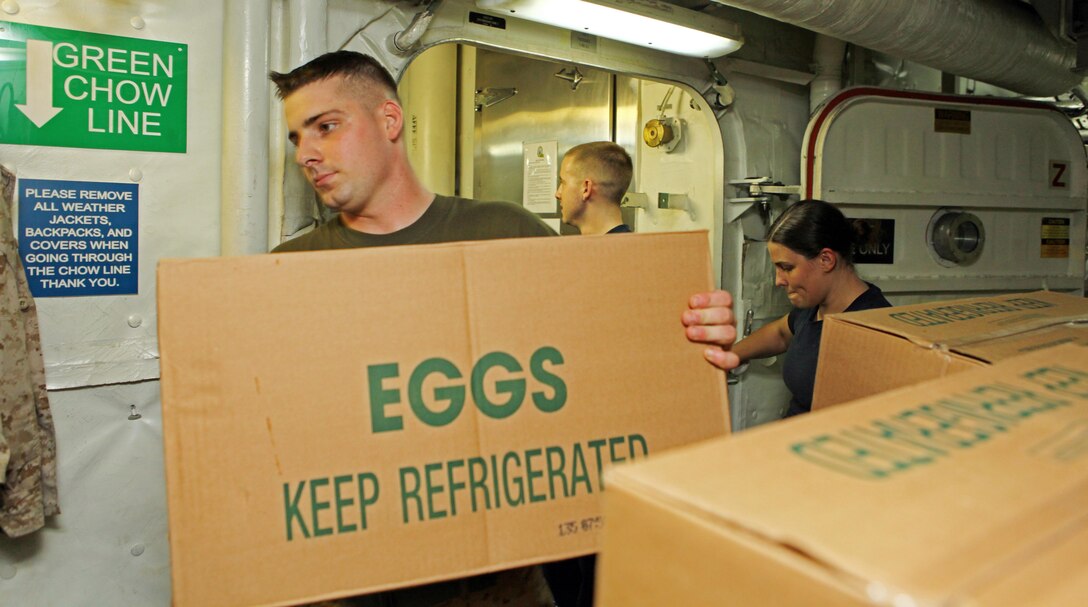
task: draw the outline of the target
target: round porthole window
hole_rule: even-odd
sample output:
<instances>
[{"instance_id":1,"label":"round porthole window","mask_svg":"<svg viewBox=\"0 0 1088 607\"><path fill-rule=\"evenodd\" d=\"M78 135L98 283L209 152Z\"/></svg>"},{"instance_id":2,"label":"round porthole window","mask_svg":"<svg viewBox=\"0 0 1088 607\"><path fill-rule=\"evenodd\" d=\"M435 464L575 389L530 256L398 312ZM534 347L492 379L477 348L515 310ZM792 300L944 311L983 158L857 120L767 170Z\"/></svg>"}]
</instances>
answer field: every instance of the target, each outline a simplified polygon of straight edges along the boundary
<instances>
[{"instance_id":1,"label":"round porthole window","mask_svg":"<svg viewBox=\"0 0 1088 607\"><path fill-rule=\"evenodd\" d=\"M944 265L970 265L978 259L983 251L985 240L985 231L982 221L972 213L955 210L943 210L935 214L930 223L929 236L929 243L933 251Z\"/></svg>"}]
</instances>

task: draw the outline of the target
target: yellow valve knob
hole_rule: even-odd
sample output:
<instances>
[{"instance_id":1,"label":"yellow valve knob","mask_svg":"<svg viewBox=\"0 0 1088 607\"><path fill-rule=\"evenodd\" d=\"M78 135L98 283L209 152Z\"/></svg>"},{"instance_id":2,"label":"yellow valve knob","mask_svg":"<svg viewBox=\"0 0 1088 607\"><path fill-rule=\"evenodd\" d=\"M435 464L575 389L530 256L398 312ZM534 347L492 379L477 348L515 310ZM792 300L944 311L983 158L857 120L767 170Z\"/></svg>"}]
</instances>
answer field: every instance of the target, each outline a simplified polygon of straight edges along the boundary
<instances>
[{"instance_id":1,"label":"yellow valve knob","mask_svg":"<svg viewBox=\"0 0 1088 607\"><path fill-rule=\"evenodd\" d=\"M645 124L643 131L643 140L649 147L654 148L669 142L673 139L673 130L667 123L657 119L652 119Z\"/></svg>"}]
</instances>

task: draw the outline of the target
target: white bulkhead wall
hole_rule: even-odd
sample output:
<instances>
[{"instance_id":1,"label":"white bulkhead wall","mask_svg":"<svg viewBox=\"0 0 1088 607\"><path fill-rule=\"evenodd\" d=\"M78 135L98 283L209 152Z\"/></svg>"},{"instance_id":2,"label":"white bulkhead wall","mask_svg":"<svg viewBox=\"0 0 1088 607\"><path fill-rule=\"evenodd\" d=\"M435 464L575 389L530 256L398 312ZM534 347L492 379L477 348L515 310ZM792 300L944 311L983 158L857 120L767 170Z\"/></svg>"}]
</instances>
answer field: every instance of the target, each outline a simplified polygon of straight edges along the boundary
<instances>
[{"instance_id":1,"label":"white bulkhead wall","mask_svg":"<svg viewBox=\"0 0 1088 607\"><path fill-rule=\"evenodd\" d=\"M57 432L59 497L62 514L48 520L46 528L20 539L0 537L0 601L6 605L168 605L170 586L159 396L155 274L158 259L213 256L221 253L221 154L223 135L224 0L181 2L166 0L9 0L0 5L0 22L58 29L56 41L81 41L87 35L117 36L145 43L175 43L186 47L184 151L158 152L0 143L0 162L21 179L137 185L138 229L134 252L138 274L137 293L79 297L37 297L49 394ZM126 77L116 63L114 87ZM104 122L95 122L93 128L108 128Z\"/></svg>"},{"instance_id":2,"label":"white bulkhead wall","mask_svg":"<svg viewBox=\"0 0 1088 607\"><path fill-rule=\"evenodd\" d=\"M222 2L196 6L173 2L43 1L26 0L9 3L16 11L0 13L0 21L70 30L76 37L83 32L187 45L188 82L186 151L179 153L0 144L0 161L21 180L32 179L137 184L139 215L138 255L139 293L132 295L95 297L40 297L37 302L45 348L48 388L57 389L158 378L155 300L155 266L160 258L218 255L219 251L219 206L221 115ZM96 115L93 128L103 128ZM197 38L193 28L201 30Z\"/></svg>"}]
</instances>

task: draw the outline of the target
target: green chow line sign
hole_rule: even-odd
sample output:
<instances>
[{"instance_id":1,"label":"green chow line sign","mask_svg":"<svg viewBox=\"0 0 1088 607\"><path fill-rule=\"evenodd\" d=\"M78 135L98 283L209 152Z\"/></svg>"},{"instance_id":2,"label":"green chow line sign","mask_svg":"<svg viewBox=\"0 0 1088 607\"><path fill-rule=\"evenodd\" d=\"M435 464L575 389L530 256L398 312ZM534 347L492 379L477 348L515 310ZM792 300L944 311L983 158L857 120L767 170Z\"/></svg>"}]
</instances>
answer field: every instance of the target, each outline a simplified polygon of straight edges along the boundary
<instances>
[{"instance_id":1,"label":"green chow line sign","mask_svg":"<svg viewBox=\"0 0 1088 607\"><path fill-rule=\"evenodd\" d=\"M0 143L27 145L184 153L186 149L187 113L187 45L4 22L0 22Z\"/></svg>"}]
</instances>

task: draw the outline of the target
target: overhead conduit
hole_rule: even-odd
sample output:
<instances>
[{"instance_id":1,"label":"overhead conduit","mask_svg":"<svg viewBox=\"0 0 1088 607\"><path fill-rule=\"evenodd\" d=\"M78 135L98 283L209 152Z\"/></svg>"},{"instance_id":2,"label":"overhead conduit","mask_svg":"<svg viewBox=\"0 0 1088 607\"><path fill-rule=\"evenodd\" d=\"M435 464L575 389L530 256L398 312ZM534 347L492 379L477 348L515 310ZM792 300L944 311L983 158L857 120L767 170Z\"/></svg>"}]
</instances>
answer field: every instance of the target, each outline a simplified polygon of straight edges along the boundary
<instances>
[{"instance_id":1,"label":"overhead conduit","mask_svg":"<svg viewBox=\"0 0 1088 607\"><path fill-rule=\"evenodd\" d=\"M1029 96L1050 96L1064 93L1081 83L1082 77L1070 71L1075 66L1076 50L1072 43L1055 38L1029 5L1012 0L712 0L718 4L735 7L964 77L979 80Z\"/></svg>"}]
</instances>

